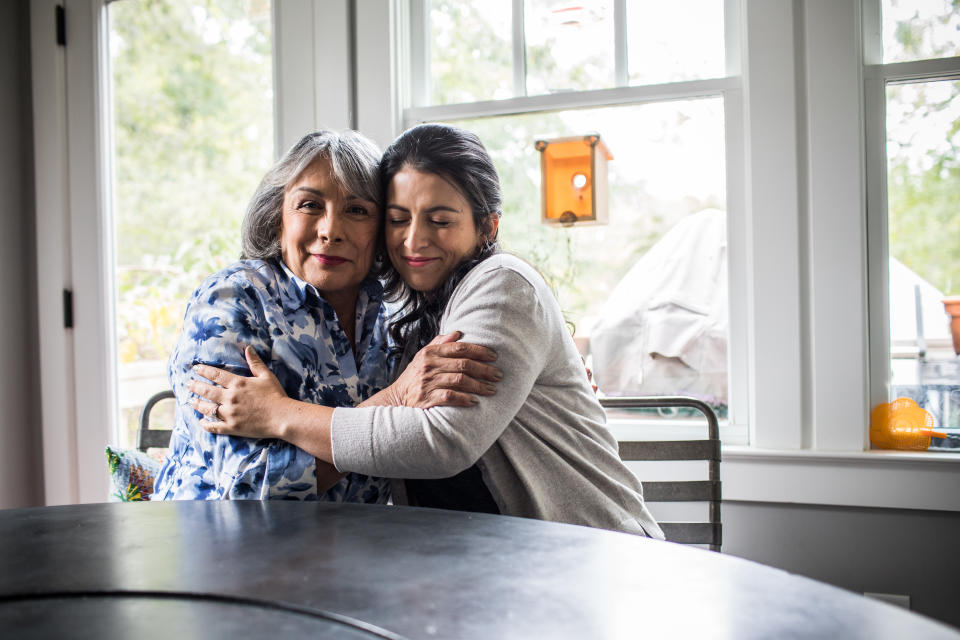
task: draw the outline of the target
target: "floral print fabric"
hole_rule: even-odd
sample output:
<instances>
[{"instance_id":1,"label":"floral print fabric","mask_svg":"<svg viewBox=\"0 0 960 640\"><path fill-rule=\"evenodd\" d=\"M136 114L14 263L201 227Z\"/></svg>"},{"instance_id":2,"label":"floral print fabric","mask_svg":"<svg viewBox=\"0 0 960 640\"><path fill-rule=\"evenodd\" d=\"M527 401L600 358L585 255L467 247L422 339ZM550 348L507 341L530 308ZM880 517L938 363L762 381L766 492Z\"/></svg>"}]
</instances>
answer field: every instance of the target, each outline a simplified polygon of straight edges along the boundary
<instances>
[{"instance_id":1,"label":"floral print fabric","mask_svg":"<svg viewBox=\"0 0 960 640\"><path fill-rule=\"evenodd\" d=\"M188 404L194 396L186 386L195 375L193 364L204 363L242 375L250 375L243 352L246 345L252 345L292 398L333 407L354 406L382 388L388 383L386 316L382 303L382 287L374 278L362 282L356 309L356 357L332 307L323 300L313 286L294 275L279 259L241 261L204 280L187 305L183 328L168 364L169 380L177 398L176 419L168 455L158 475L152 500L187 499L288 499L384 503L389 496L387 480L356 474L348 475L321 496L317 494L315 457L288 443L272 439L256 439L211 435L198 424L204 418Z\"/></svg>"}]
</instances>

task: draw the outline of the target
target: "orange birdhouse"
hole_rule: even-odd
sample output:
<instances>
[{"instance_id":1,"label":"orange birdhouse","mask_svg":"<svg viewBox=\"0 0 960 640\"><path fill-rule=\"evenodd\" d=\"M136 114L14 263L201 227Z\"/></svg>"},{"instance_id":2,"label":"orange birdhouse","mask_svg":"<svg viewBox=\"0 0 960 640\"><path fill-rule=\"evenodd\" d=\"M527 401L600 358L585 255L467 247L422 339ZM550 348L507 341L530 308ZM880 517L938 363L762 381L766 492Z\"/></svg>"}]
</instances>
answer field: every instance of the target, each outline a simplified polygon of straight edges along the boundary
<instances>
[{"instance_id":1,"label":"orange birdhouse","mask_svg":"<svg viewBox=\"0 0 960 640\"><path fill-rule=\"evenodd\" d=\"M541 155L542 199L542 223L568 225L585 223L604 224L608 221L608 193L607 162L614 159L598 134L536 141L535 146Z\"/></svg>"}]
</instances>

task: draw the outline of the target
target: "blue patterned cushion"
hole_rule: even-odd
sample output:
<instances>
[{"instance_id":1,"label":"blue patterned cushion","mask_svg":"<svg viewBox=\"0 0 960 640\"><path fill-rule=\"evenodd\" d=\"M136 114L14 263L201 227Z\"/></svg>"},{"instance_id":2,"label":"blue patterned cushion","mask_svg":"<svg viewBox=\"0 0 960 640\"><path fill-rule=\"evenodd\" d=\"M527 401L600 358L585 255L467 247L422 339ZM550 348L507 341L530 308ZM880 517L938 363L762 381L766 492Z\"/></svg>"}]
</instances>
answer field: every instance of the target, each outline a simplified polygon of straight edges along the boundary
<instances>
[{"instance_id":1,"label":"blue patterned cushion","mask_svg":"<svg viewBox=\"0 0 960 640\"><path fill-rule=\"evenodd\" d=\"M136 449L118 448L107 446L105 451L111 478L111 493L108 499L113 502L149 501L154 489L154 481L162 463L147 454Z\"/></svg>"}]
</instances>

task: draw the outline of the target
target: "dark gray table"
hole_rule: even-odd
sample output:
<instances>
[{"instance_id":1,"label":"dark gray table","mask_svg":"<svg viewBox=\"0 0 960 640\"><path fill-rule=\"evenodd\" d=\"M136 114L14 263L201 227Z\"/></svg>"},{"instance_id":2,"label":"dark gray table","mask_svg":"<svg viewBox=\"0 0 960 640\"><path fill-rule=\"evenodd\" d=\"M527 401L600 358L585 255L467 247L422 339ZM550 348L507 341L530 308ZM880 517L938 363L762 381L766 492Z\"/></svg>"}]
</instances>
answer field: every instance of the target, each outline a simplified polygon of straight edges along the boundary
<instances>
[{"instance_id":1,"label":"dark gray table","mask_svg":"<svg viewBox=\"0 0 960 640\"><path fill-rule=\"evenodd\" d=\"M682 546L587 528L506 517L409 508L284 502L181 502L83 505L0 511L0 637L138 638L400 638L689 638L960 638L958 632L921 616L798 576L731 557Z\"/></svg>"}]
</instances>

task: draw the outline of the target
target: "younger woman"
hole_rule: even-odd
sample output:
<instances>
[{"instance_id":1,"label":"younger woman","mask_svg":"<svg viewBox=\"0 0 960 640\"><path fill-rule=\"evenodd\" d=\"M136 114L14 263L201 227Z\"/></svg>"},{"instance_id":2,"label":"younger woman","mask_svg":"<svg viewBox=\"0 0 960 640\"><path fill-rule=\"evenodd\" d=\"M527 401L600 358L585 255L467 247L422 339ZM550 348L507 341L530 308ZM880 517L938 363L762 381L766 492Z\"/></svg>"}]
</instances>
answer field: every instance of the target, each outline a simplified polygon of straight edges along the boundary
<instances>
[{"instance_id":1,"label":"younger woman","mask_svg":"<svg viewBox=\"0 0 960 640\"><path fill-rule=\"evenodd\" d=\"M463 340L495 350L502 377L493 396L450 393L468 406L398 406L381 396L382 406L335 408L292 400L248 349L253 380L202 365L197 372L220 386L194 382L194 391L212 402L197 401L196 409L212 417L202 423L210 433L283 439L334 465L339 471L406 479L393 485L395 502L488 512L593 526L660 538L664 536L644 504L640 483L618 458L616 441L605 426L605 414L594 393L554 296L536 270L514 256L498 252L497 235L501 206L499 178L488 154L475 134L450 126L428 123L405 132L385 151L379 172L385 205L385 246L393 268L386 277L386 291L403 303L389 327L402 366L437 335L461 331Z\"/></svg>"}]
</instances>

